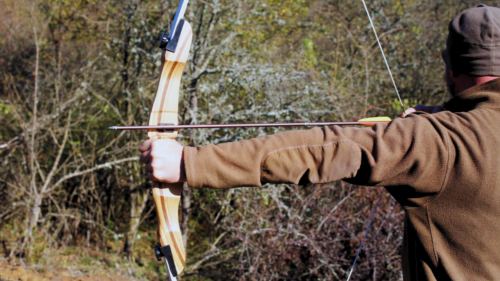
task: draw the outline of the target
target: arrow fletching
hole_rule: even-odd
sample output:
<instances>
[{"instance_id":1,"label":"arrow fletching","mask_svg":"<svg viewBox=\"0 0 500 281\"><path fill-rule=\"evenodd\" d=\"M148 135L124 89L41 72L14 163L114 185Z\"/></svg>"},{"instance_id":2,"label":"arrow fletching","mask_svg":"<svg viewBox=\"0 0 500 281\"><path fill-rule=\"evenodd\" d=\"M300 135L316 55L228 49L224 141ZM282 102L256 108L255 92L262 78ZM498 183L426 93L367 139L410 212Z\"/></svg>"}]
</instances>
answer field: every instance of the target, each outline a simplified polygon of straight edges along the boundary
<instances>
[{"instance_id":1,"label":"arrow fletching","mask_svg":"<svg viewBox=\"0 0 500 281\"><path fill-rule=\"evenodd\" d=\"M364 126L373 126L379 123L383 123L387 124L391 122L392 120L391 118L387 117L383 116L385 117L376 117L360 119L358 122L359 122L359 125Z\"/></svg>"}]
</instances>

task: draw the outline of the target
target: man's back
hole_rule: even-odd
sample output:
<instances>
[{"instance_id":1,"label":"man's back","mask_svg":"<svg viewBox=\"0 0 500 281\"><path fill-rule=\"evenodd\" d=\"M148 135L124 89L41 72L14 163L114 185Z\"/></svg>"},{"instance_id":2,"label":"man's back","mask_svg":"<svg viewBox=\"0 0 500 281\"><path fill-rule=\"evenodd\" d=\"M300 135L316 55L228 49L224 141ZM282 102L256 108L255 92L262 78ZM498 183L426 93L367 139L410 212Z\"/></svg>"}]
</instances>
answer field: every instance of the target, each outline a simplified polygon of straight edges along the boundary
<instances>
[{"instance_id":1,"label":"man's back","mask_svg":"<svg viewBox=\"0 0 500 281\"><path fill-rule=\"evenodd\" d=\"M470 89L461 93L446 105L446 109L452 111L426 116L449 146L447 170L442 187L436 194L417 207L406 203L407 221L405 231L404 262L405 280L492 280L500 278L500 225L498 221L500 214L500 145L500 80L496 80ZM435 174L438 178L443 175Z\"/></svg>"}]
</instances>

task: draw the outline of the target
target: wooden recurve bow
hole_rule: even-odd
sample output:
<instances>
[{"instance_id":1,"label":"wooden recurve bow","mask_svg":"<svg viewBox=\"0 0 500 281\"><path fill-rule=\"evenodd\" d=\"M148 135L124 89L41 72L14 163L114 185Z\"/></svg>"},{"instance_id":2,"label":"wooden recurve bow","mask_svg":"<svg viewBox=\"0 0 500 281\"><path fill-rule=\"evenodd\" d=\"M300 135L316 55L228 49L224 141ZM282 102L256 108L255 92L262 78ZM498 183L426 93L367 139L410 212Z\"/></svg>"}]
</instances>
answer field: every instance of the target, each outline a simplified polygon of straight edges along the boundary
<instances>
[{"instance_id":1,"label":"wooden recurve bow","mask_svg":"<svg viewBox=\"0 0 500 281\"><path fill-rule=\"evenodd\" d=\"M178 8L169 34L163 34L159 48L163 49L161 71L156 93L150 113L148 125L152 126L163 125L178 125L178 105L180 84L184 68L188 58L192 40L192 27L183 18L189 0L181 0ZM158 235L160 241L154 249L158 260L164 259L170 280L175 280L185 267L186 255L178 218L178 210L183 183L169 184L157 182L153 182L152 192L156 206L159 223ZM173 139L177 137L177 130L167 130L149 129L148 134L148 139Z\"/></svg>"}]
</instances>

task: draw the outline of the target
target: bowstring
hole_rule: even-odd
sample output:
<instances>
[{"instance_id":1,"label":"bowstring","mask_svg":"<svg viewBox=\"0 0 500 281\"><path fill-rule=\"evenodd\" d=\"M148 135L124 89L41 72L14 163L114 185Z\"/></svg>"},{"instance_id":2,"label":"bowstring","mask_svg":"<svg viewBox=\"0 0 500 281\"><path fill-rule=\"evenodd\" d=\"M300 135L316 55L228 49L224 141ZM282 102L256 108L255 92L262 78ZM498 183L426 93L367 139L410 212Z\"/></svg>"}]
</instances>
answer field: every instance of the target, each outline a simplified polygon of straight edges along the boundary
<instances>
[{"instance_id":1,"label":"bowstring","mask_svg":"<svg viewBox=\"0 0 500 281\"><path fill-rule=\"evenodd\" d=\"M395 90L403 111L405 111L405 107L399 92L390 67L384 51L378 36L377 32L373 23L372 18L366 5L366 4L365 0L362 0L365 10L369 20L377 42L382 55L388 71Z\"/></svg>"},{"instance_id":2,"label":"bowstring","mask_svg":"<svg viewBox=\"0 0 500 281\"><path fill-rule=\"evenodd\" d=\"M355 258L354 262L349 273L347 281L349 281L353 272L355 264L356 264L358 258L361 251L367 235L370 228L375 215L385 190L385 188L383 188L381 193L378 199L377 203L373 212L367 228L366 232L364 236L361 244L359 248L358 249L357 254Z\"/></svg>"},{"instance_id":3,"label":"bowstring","mask_svg":"<svg viewBox=\"0 0 500 281\"><path fill-rule=\"evenodd\" d=\"M365 0L362 0L362 2L369 20L377 42L385 63L395 90L399 101L404 112L406 111L401 96L399 92L395 81L389 64L377 33L367 6ZM383 196L385 188L383 188L381 193L376 204L373 212L362 241L358 249L356 256L352 265L348 276L347 281L351 280L350 279L363 246L377 210L380 202Z\"/></svg>"}]
</instances>

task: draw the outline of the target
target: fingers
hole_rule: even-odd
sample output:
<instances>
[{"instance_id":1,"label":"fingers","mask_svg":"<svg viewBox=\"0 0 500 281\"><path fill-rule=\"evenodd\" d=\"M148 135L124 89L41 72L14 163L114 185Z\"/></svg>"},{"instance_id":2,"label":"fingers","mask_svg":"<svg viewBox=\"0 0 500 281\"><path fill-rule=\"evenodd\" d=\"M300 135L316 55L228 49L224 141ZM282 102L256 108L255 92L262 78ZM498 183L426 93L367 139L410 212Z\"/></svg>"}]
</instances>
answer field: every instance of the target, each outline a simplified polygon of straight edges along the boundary
<instances>
[{"instance_id":1,"label":"fingers","mask_svg":"<svg viewBox=\"0 0 500 281\"><path fill-rule=\"evenodd\" d=\"M145 152L150 150L151 148L151 144L152 144L154 140L148 140L144 141L140 146L139 149L141 152Z\"/></svg>"},{"instance_id":2,"label":"fingers","mask_svg":"<svg viewBox=\"0 0 500 281\"><path fill-rule=\"evenodd\" d=\"M151 151L149 150L147 151L142 153L139 159L141 163L147 164L151 162Z\"/></svg>"},{"instance_id":3,"label":"fingers","mask_svg":"<svg viewBox=\"0 0 500 281\"><path fill-rule=\"evenodd\" d=\"M145 170L148 175L148 178L152 181L161 181L158 177L159 173L161 173L161 171L157 171L160 169L155 169L152 162L150 162L145 165Z\"/></svg>"},{"instance_id":4,"label":"fingers","mask_svg":"<svg viewBox=\"0 0 500 281\"><path fill-rule=\"evenodd\" d=\"M145 171L148 175L148 176L151 181L153 177L154 179L153 173L152 160L151 155L151 151L153 140L147 140L140 145L139 150L144 153L142 153L139 159L142 163L146 164L145 167Z\"/></svg>"},{"instance_id":5,"label":"fingers","mask_svg":"<svg viewBox=\"0 0 500 281\"><path fill-rule=\"evenodd\" d=\"M407 109L402 115L402 118L404 118L408 115L413 113L417 111L415 108L411 108Z\"/></svg>"},{"instance_id":6,"label":"fingers","mask_svg":"<svg viewBox=\"0 0 500 281\"><path fill-rule=\"evenodd\" d=\"M172 183L176 183L186 178L184 170L183 157L183 146L174 140L168 139L162 140L149 140L142 143L139 149L142 153L140 157L140 161L145 164L145 171L148 175L148 178L153 181Z\"/></svg>"},{"instance_id":7,"label":"fingers","mask_svg":"<svg viewBox=\"0 0 500 281\"><path fill-rule=\"evenodd\" d=\"M418 112L416 111L423 112L424 112L432 114L440 112L445 110L444 107L440 106L430 106L418 105L416 106L408 109L402 114L402 118L404 118L413 113Z\"/></svg>"},{"instance_id":8,"label":"fingers","mask_svg":"<svg viewBox=\"0 0 500 281\"><path fill-rule=\"evenodd\" d=\"M175 180L171 179L169 175L165 175L165 171L158 171L158 169L155 170L154 168L146 168L150 170L148 172L147 170L149 180L159 182L171 183L175 183L179 181L177 180Z\"/></svg>"},{"instance_id":9,"label":"fingers","mask_svg":"<svg viewBox=\"0 0 500 281\"><path fill-rule=\"evenodd\" d=\"M154 181L158 182L160 181L156 178L155 178L153 173L149 173L148 176L148 177L150 181Z\"/></svg>"},{"instance_id":10,"label":"fingers","mask_svg":"<svg viewBox=\"0 0 500 281\"><path fill-rule=\"evenodd\" d=\"M146 164L145 167L145 172L149 174L154 172L153 171L152 163L150 162Z\"/></svg>"}]
</instances>

